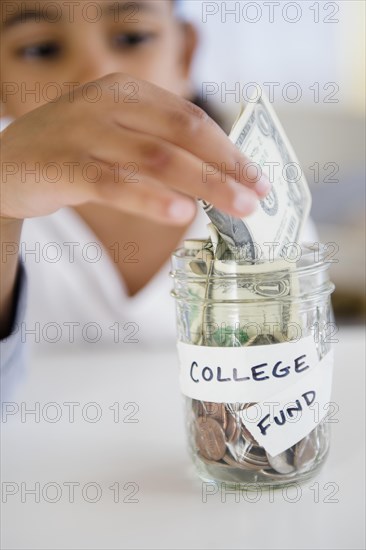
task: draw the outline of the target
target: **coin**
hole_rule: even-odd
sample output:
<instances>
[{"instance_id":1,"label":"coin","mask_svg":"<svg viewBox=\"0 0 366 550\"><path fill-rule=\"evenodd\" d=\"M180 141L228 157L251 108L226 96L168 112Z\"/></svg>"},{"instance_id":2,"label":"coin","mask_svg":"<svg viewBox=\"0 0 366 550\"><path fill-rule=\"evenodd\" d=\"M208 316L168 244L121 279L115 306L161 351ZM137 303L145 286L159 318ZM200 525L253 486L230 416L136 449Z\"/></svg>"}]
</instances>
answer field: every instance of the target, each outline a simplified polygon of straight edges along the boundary
<instances>
[{"instance_id":1,"label":"coin","mask_svg":"<svg viewBox=\"0 0 366 550\"><path fill-rule=\"evenodd\" d=\"M251 463L247 461L243 458L239 461L234 458L230 452L228 452L224 455L223 459L226 463L233 467L249 470L259 470L263 467Z\"/></svg>"},{"instance_id":2,"label":"coin","mask_svg":"<svg viewBox=\"0 0 366 550\"><path fill-rule=\"evenodd\" d=\"M226 451L225 435L223 429L217 421L209 417L199 417L196 422L196 433L195 438L196 444L202 456L203 456L211 460L220 460L224 455Z\"/></svg>"},{"instance_id":3,"label":"coin","mask_svg":"<svg viewBox=\"0 0 366 550\"><path fill-rule=\"evenodd\" d=\"M213 419L218 421L225 431L227 422L225 405L221 403L211 402L202 402L202 406L204 410L203 416L208 416Z\"/></svg>"},{"instance_id":4,"label":"coin","mask_svg":"<svg viewBox=\"0 0 366 550\"><path fill-rule=\"evenodd\" d=\"M258 443L240 419L240 411L251 405L241 403L229 404L192 400L192 412L195 418L195 439L198 449L197 456L208 464L214 464L225 468L232 467L248 470L259 471L267 477L275 479L285 476L293 476L300 470L310 466L317 457L320 445L319 440L319 426L294 446L273 457L266 452Z\"/></svg>"},{"instance_id":5,"label":"coin","mask_svg":"<svg viewBox=\"0 0 366 550\"><path fill-rule=\"evenodd\" d=\"M253 336L243 345L247 346L266 345L278 343L280 341L271 334L260 334L258 335Z\"/></svg>"},{"instance_id":6,"label":"coin","mask_svg":"<svg viewBox=\"0 0 366 550\"><path fill-rule=\"evenodd\" d=\"M294 464L297 469L301 469L305 467L310 465L316 458L318 453L318 446L316 430L315 428L307 437L303 438L300 442L296 444L295 449Z\"/></svg>"},{"instance_id":7,"label":"coin","mask_svg":"<svg viewBox=\"0 0 366 550\"><path fill-rule=\"evenodd\" d=\"M245 461L246 463L251 465L257 469L265 468L269 467L268 460L264 449L256 445L246 443L246 449L244 455L239 459Z\"/></svg>"},{"instance_id":8,"label":"coin","mask_svg":"<svg viewBox=\"0 0 366 550\"><path fill-rule=\"evenodd\" d=\"M201 401L194 399L192 399L191 407L193 412L196 417L202 416L204 415L204 411L203 406Z\"/></svg>"},{"instance_id":9,"label":"coin","mask_svg":"<svg viewBox=\"0 0 366 550\"><path fill-rule=\"evenodd\" d=\"M295 470L294 461L294 451L292 447L275 456L272 456L266 453L268 461L272 468L277 472L281 474L289 474Z\"/></svg>"},{"instance_id":10,"label":"coin","mask_svg":"<svg viewBox=\"0 0 366 550\"><path fill-rule=\"evenodd\" d=\"M276 471L273 469L262 469L264 470L260 470L260 474L264 475L266 477L274 479L272 480L279 479L280 479L284 477L284 474L281 474ZM295 470L289 474L286 474L286 476L292 478L296 476L297 475L297 471Z\"/></svg>"},{"instance_id":11,"label":"coin","mask_svg":"<svg viewBox=\"0 0 366 550\"><path fill-rule=\"evenodd\" d=\"M192 272L197 275L200 276L206 276L207 274L207 264L202 260L192 260L189 265Z\"/></svg>"},{"instance_id":12,"label":"coin","mask_svg":"<svg viewBox=\"0 0 366 550\"><path fill-rule=\"evenodd\" d=\"M255 444L250 444L247 449L246 454L246 459L254 463L259 464L265 465L269 466L268 460L266 452L263 447L260 446Z\"/></svg>"},{"instance_id":13,"label":"coin","mask_svg":"<svg viewBox=\"0 0 366 550\"><path fill-rule=\"evenodd\" d=\"M269 466L265 452L263 448L258 446L253 445L241 437L239 437L237 441L233 444L227 444L231 454L234 458L239 464L243 464L247 469L260 469Z\"/></svg>"},{"instance_id":14,"label":"coin","mask_svg":"<svg viewBox=\"0 0 366 550\"><path fill-rule=\"evenodd\" d=\"M258 446L259 446L258 442L255 440L251 434L244 425L242 425L241 430L242 436L245 440Z\"/></svg>"},{"instance_id":15,"label":"coin","mask_svg":"<svg viewBox=\"0 0 366 550\"><path fill-rule=\"evenodd\" d=\"M237 421L234 415L233 415L229 413L227 415L227 425L225 431L226 438L228 443L234 442L237 440L240 434L240 426Z\"/></svg>"}]
</instances>

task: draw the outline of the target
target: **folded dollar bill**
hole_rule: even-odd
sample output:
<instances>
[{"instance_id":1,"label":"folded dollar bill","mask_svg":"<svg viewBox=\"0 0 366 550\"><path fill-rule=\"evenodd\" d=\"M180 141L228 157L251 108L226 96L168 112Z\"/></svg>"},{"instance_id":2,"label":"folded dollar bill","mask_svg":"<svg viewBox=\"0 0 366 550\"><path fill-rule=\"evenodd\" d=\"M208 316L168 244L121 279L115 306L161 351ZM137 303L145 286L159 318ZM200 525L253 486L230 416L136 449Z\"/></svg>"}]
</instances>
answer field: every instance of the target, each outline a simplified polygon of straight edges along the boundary
<instances>
[{"instance_id":1,"label":"folded dollar bill","mask_svg":"<svg viewBox=\"0 0 366 550\"><path fill-rule=\"evenodd\" d=\"M271 258L283 256L287 246L291 243L300 243L303 228L310 211L311 203L310 191L303 172L289 141L269 101L264 95L262 90L258 89L256 95L257 99L251 102L239 116L232 129L229 137L238 148L257 169L259 174L265 173L272 184L272 190L266 198L260 201L260 206L254 213L242 219L226 214L205 201L201 201L202 206L224 241L231 251L241 255L242 259L250 261L261 259L265 261Z\"/></svg>"}]
</instances>

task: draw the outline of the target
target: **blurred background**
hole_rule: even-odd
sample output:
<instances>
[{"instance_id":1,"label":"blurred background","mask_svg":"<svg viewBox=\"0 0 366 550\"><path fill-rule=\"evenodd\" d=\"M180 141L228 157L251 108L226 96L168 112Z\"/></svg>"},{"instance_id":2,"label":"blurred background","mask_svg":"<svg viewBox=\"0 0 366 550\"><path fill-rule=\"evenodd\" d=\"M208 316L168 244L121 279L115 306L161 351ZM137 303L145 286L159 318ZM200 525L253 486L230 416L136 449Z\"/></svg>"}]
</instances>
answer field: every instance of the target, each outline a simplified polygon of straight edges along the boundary
<instances>
[{"instance_id":1,"label":"blurred background","mask_svg":"<svg viewBox=\"0 0 366 550\"><path fill-rule=\"evenodd\" d=\"M329 251L335 251L331 274L336 286L333 301L337 322L365 322L365 4L364 0L322 1L217 1L185 0L178 3L180 12L195 23L200 33L200 46L194 69L195 87L203 102L213 106L222 119L225 129L229 130L239 110L240 104L253 90L250 83L257 82L269 96L291 141L306 175L313 195L312 217L316 224L320 242L329 243Z\"/></svg>"}]
</instances>

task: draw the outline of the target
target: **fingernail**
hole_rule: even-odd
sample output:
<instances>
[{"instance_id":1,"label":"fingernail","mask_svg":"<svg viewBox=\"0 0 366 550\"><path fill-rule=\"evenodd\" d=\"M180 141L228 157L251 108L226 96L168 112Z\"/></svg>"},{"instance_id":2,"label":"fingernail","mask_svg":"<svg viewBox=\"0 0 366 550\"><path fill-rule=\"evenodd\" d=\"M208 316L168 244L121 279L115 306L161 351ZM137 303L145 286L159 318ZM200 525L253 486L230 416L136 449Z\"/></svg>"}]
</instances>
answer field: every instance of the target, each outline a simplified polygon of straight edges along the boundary
<instances>
[{"instance_id":1,"label":"fingernail","mask_svg":"<svg viewBox=\"0 0 366 550\"><path fill-rule=\"evenodd\" d=\"M170 204L168 211L168 216L174 220L185 221L189 221L192 217L194 213L194 206L191 202L187 201L175 201Z\"/></svg>"},{"instance_id":2,"label":"fingernail","mask_svg":"<svg viewBox=\"0 0 366 550\"><path fill-rule=\"evenodd\" d=\"M242 215L246 215L251 213L255 211L258 205L258 199L254 194L241 191L237 194L234 200L234 208Z\"/></svg>"},{"instance_id":3,"label":"fingernail","mask_svg":"<svg viewBox=\"0 0 366 550\"><path fill-rule=\"evenodd\" d=\"M255 191L260 195L267 195L271 189L272 186L268 178L264 173L255 185Z\"/></svg>"}]
</instances>

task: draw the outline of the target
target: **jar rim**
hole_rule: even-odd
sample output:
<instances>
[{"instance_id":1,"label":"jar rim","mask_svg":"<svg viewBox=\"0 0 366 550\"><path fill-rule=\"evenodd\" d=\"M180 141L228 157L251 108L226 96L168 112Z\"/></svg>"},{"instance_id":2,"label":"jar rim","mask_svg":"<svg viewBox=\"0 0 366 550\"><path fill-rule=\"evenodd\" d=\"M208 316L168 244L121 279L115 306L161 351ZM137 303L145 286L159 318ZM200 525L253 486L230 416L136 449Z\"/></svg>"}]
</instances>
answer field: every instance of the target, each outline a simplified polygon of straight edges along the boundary
<instances>
[{"instance_id":1,"label":"jar rim","mask_svg":"<svg viewBox=\"0 0 366 550\"><path fill-rule=\"evenodd\" d=\"M333 283L329 282L327 287L324 288L311 293L299 295L293 294L289 296L273 297L269 297L258 299L259 298L249 299L226 299L220 298L220 304L253 304L258 305L259 300L262 307L273 304L275 302L288 302L292 304L300 303L303 304L315 300L319 300L324 297L325 298L334 292L335 286ZM190 303L196 304L198 302L206 304L217 304L218 300L210 298L190 298L187 296L182 296L174 289L169 293L177 302Z\"/></svg>"},{"instance_id":2,"label":"jar rim","mask_svg":"<svg viewBox=\"0 0 366 550\"><path fill-rule=\"evenodd\" d=\"M275 274L279 275L291 272L291 274L299 276L316 274L328 270L330 265L336 261L327 258L330 254L328 250L329 243L325 244L317 242L305 242L298 245L301 249L301 256L297 261L281 259L288 262L288 267L282 267L278 269L269 269L269 266L279 259L274 260L253 262L252 263L238 262L234 260L214 260L214 262L219 262L223 265L234 265L245 266L249 272L220 274L214 273L205 277L217 280L223 279L228 280L242 278L251 278L259 275L269 277ZM190 270L175 269L179 262L190 263L196 259L185 254L186 250L183 246L173 251L172 258L172 269L169 274L173 279L188 278L193 281L202 281L204 277L195 274ZM256 271L250 272L250 268L255 268ZM315 260L311 262L312 255ZM263 265L263 270L259 267Z\"/></svg>"}]
</instances>

